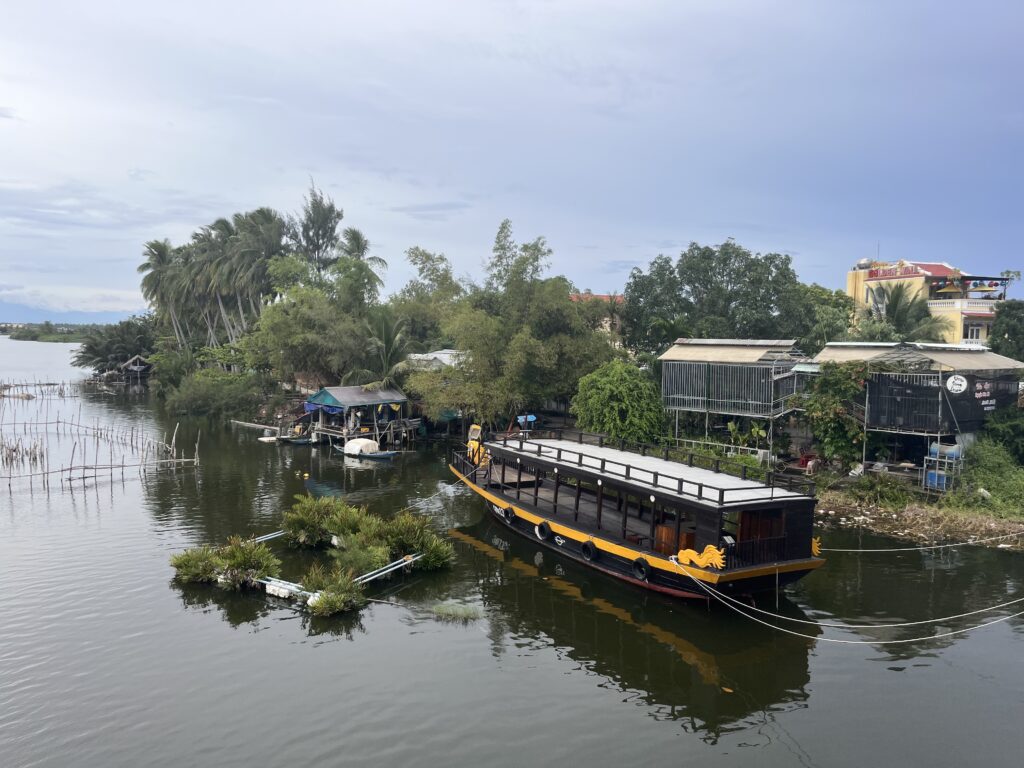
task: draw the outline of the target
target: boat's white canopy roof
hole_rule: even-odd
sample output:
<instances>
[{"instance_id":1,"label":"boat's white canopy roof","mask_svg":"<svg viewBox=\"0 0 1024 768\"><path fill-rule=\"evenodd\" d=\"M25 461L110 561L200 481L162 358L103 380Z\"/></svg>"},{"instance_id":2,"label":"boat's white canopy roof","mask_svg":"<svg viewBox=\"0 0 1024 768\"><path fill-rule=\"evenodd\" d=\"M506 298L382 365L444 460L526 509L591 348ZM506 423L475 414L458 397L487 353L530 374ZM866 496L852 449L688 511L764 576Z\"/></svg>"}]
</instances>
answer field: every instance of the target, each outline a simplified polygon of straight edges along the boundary
<instances>
[{"instance_id":1,"label":"boat's white canopy roof","mask_svg":"<svg viewBox=\"0 0 1024 768\"><path fill-rule=\"evenodd\" d=\"M696 499L710 503L727 505L752 502L811 498L805 494L778 487L772 487L726 473L701 468L651 455L643 455L606 446L599 446L561 439L524 439L520 449L520 439L510 440L506 443L496 441L488 443L487 447L498 448L525 457L539 457L565 467L567 472L582 467L593 472L606 474L611 481L633 483L640 492L645 488L692 502Z\"/></svg>"}]
</instances>

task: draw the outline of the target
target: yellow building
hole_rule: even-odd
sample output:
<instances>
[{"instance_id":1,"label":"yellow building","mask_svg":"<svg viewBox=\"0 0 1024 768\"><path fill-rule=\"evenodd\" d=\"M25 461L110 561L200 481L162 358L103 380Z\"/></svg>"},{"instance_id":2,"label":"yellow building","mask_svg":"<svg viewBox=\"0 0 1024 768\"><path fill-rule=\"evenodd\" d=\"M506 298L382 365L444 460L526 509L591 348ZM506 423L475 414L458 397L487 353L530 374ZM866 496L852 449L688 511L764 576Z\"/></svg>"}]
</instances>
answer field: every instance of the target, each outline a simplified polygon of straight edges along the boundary
<instances>
[{"instance_id":1,"label":"yellow building","mask_svg":"<svg viewBox=\"0 0 1024 768\"><path fill-rule=\"evenodd\" d=\"M950 321L943 342L986 345L989 335L996 305L1006 299L1007 278L967 274L945 262L922 262L902 261L888 263L863 259L848 273L846 291L855 301L858 310L868 307L872 304L872 289L886 284L900 282L905 283L913 295L925 295L931 315L945 317Z\"/></svg>"}]
</instances>

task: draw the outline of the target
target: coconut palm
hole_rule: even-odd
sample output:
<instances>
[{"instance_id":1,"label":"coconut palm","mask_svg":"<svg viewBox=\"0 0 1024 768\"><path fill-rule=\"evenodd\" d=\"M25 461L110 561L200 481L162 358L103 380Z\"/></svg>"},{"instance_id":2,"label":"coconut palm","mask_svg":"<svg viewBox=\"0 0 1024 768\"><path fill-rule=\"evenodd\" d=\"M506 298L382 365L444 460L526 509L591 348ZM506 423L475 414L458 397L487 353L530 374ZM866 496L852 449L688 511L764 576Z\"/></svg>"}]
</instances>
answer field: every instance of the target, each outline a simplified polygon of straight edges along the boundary
<instances>
[{"instance_id":1,"label":"coconut palm","mask_svg":"<svg viewBox=\"0 0 1024 768\"><path fill-rule=\"evenodd\" d=\"M877 286L870 290L870 305L861 312L861 319L876 324L883 323L891 328L897 341L926 342L942 341L946 332L950 329L950 322L945 318L931 315L924 295L913 291L906 282L896 282Z\"/></svg>"},{"instance_id":2,"label":"coconut palm","mask_svg":"<svg viewBox=\"0 0 1024 768\"><path fill-rule=\"evenodd\" d=\"M169 320L179 348L184 346L186 337L178 318L178 305L175 299L175 285L179 276L180 264L169 240L151 240L145 244L143 253L145 260L136 270L143 275L141 286L143 295L154 308L158 315Z\"/></svg>"},{"instance_id":3,"label":"coconut palm","mask_svg":"<svg viewBox=\"0 0 1024 768\"><path fill-rule=\"evenodd\" d=\"M407 356L413 349L413 343L406 334L407 323L405 318L397 318L383 311L375 320L366 322L368 352L366 358L366 367L353 371L344 378L348 381L362 384L365 389L374 390L396 387L408 368Z\"/></svg>"},{"instance_id":4,"label":"coconut palm","mask_svg":"<svg viewBox=\"0 0 1024 768\"><path fill-rule=\"evenodd\" d=\"M349 227L343 230L338 249L341 255L363 261L375 270L382 270L387 268L387 263L383 258L369 255L370 243L360 230L353 227Z\"/></svg>"}]
</instances>

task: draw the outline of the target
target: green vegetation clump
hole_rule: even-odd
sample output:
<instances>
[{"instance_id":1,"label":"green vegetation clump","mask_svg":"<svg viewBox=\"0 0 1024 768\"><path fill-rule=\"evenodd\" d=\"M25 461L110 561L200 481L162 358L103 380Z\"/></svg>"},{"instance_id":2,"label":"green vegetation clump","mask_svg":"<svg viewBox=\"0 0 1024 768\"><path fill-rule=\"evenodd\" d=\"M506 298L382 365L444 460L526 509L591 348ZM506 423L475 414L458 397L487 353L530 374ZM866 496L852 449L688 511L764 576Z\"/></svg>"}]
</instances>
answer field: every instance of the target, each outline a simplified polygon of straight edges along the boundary
<instances>
[{"instance_id":1,"label":"green vegetation clump","mask_svg":"<svg viewBox=\"0 0 1024 768\"><path fill-rule=\"evenodd\" d=\"M424 556L413 565L421 570L435 570L449 565L454 555L452 545L433 532L429 519L409 512L403 512L388 520L372 515L364 508L353 507L336 498L326 497L315 498L299 495L291 509L284 513L282 526L290 543L295 546L314 548L337 542L338 551L332 553L339 567L358 573L366 573L406 555L420 553Z\"/></svg>"},{"instance_id":2,"label":"green vegetation clump","mask_svg":"<svg viewBox=\"0 0 1024 768\"><path fill-rule=\"evenodd\" d=\"M882 473L874 473L869 475L862 475L846 487L847 493L859 502L874 505L884 508L901 510L906 508L914 498L914 489L905 482Z\"/></svg>"},{"instance_id":3,"label":"green vegetation clump","mask_svg":"<svg viewBox=\"0 0 1024 768\"><path fill-rule=\"evenodd\" d=\"M265 543L236 536L229 538L227 545L220 551L224 562L224 569L221 575L221 582L233 590L252 584L262 578L279 576L281 562L273 554Z\"/></svg>"},{"instance_id":4,"label":"green vegetation clump","mask_svg":"<svg viewBox=\"0 0 1024 768\"><path fill-rule=\"evenodd\" d=\"M251 373L234 373L216 368L205 368L186 375L179 385L167 398L166 404L170 413L224 417L229 416L252 416L268 387L268 383L262 376Z\"/></svg>"},{"instance_id":5,"label":"green vegetation clump","mask_svg":"<svg viewBox=\"0 0 1024 768\"><path fill-rule=\"evenodd\" d=\"M440 603L433 606L432 611L435 616L438 620L446 622L468 624L481 618L483 614L479 607L453 603Z\"/></svg>"},{"instance_id":6,"label":"green vegetation clump","mask_svg":"<svg viewBox=\"0 0 1024 768\"><path fill-rule=\"evenodd\" d=\"M184 583L215 583L224 566L224 560L219 549L208 545L201 545L172 556L170 562L176 571L175 580Z\"/></svg>"},{"instance_id":7,"label":"green vegetation clump","mask_svg":"<svg viewBox=\"0 0 1024 768\"><path fill-rule=\"evenodd\" d=\"M313 615L322 617L357 609L366 604L366 599L363 593L363 587L355 582L351 572L336 565L333 569L329 570L318 564L313 565L302 580L303 588L317 594L307 602L307 607Z\"/></svg>"},{"instance_id":8,"label":"green vegetation clump","mask_svg":"<svg viewBox=\"0 0 1024 768\"><path fill-rule=\"evenodd\" d=\"M349 523L350 512L352 508L330 497L317 498L309 495L297 495L291 508L283 513L282 527L290 544L299 547L317 548L330 544L333 536L351 532L354 528Z\"/></svg>"},{"instance_id":9,"label":"green vegetation clump","mask_svg":"<svg viewBox=\"0 0 1024 768\"><path fill-rule=\"evenodd\" d=\"M988 438L983 438L967 450L965 456L965 468L957 488L943 497L942 502L944 507L964 511L984 511L999 517L1024 518L1024 468L1018 464L1008 448Z\"/></svg>"},{"instance_id":10,"label":"green vegetation clump","mask_svg":"<svg viewBox=\"0 0 1024 768\"><path fill-rule=\"evenodd\" d=\"M259 579L279 576L281 563L264 543L235 536L230 538L225 546L217 548L206 545L192 548L171 557L171 564L176 570L175 580L185 583L218 583L227 588L236 590L251 585Z\"/></svg>"}]
</instances>

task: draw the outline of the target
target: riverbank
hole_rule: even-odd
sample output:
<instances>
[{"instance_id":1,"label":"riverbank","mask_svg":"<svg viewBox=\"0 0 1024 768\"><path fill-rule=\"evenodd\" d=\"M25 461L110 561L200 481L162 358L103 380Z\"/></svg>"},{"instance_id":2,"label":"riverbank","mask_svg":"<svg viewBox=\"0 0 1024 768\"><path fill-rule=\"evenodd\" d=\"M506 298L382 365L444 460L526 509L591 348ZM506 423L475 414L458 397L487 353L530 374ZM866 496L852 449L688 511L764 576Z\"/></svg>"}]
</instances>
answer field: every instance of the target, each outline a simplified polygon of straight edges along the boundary
<instances>
[{"instance_id":1,"label":"riverbank","mask_svg":"<svg viewBox=\"0 0 1024 768\"><path fill-rule=\"evenodd\" d=\"M986 539L991 541L980 542L979 546L1008 549L1024 550L1024 518L997 517L984 510L955 510L915 501L902 505L884 505L862 501L843 489L830 488L819 493L815 524L824 531L842 529L863 529L873 533L897 537L925 546L950 543L969 542ZM1012 538L990 540L1001 536ZM1011 537L1019 532L1022 536Z\"/></svg>"}]
</instances>

